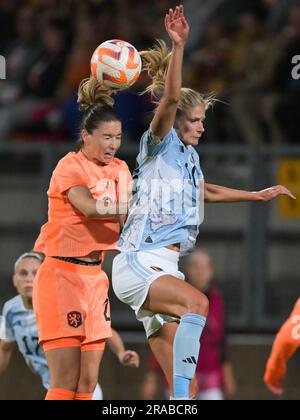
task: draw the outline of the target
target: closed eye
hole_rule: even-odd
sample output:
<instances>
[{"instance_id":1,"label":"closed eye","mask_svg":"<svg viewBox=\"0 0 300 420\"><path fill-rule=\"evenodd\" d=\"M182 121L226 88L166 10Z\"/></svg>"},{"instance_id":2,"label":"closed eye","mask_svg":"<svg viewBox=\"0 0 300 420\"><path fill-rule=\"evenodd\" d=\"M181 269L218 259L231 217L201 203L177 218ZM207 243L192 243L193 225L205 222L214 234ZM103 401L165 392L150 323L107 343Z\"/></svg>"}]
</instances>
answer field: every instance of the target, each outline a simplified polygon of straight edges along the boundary
<instances>
[{"instance_id":1,"label":"closed eye","mask_svg":"<svg viewBox=\"0 0 300 420\"><path fill-rule=\"evenodd\" d=\"M202 124L205 120L205 118L201 119L197 119L199 118L195 119L190 119L188 120L192 123L202 122Z\"/></svg>"}]
</instances>

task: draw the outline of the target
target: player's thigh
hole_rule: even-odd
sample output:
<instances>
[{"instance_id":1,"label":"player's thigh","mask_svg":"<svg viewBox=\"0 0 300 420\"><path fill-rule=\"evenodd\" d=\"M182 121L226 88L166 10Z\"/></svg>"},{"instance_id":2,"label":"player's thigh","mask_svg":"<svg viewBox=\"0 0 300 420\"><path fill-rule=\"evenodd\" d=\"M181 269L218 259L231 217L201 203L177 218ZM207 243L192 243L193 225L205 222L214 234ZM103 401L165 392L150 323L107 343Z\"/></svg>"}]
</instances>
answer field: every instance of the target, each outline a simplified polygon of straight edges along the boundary
<instances>
[{"instance_id":1,"label":"player's thigh","mask_svg":"<svg viewBox=\"0 0 300 420\"><path fill-rule=\"evenodd\" d=\"M100 366L103 356L105 350L95 350L93 351L83 351L81 354L81 364L80 377L77 390L78 393L90 393L94 392L98 382Z\"/></svg>"},{"instance_id":2,"label":"player's thigh","mask_svg":"<svg viewBox=\"0 0 300 420\"><path fill-rule=\"evenodd\" d=\"M188 283L173 276L169 275L165 275L158 278L152 283L149 289L148 295L143 305L143 309L145 309L155 313L159 313L177 317L180 317L188 312L192 312L207 316L209 305L207 297L202 293Z\"/></svg>"},{"instance_id":3,"label":"player's thigh","mask_svg":"<svg viewBox=\"0 0 300 420\"><path fill-rule=\"evenodd\" d=\"M81 357L81 352L80 347L72 347L68 348L61 348L57 349L49 350L45 352L49 368L51 380L51 388L61 388L68 389L76 391L80 375Z\"/></svg>"}]
</instances>

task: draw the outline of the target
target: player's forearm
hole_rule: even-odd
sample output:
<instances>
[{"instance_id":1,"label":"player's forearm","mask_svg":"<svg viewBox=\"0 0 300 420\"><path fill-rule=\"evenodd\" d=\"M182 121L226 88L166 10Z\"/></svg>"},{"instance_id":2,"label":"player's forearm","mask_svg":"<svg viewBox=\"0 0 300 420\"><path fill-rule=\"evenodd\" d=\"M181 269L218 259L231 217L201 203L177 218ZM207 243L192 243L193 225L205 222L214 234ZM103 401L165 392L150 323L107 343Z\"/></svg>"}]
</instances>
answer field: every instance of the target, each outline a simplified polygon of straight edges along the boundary
<instances>
[{"instance_id":1,"label":"player's forearm","mask_svg":"<svg viewBox=\"0 0 300 420\"><path fill-rule=\"evenodd\" d=\"M117 218L121 215L126 215L128 210L128 205L127 201L121 200L116 201L108 196L97 199L94 198L86 186L75 186L68 191L68 198L71 204L81 213L88 218L106 218L115 217Z\"/></svg>"},{"instance_id":2,"label":"player's forearm","mask_svg":"<svg viewBox=\"0 0 300 420\"><path fill-rule=\"evenodd\" d=\"M182 83L182 70L183 62L184 48L185 44L183 43L181 44L174 44L172 49L172 53L166 79L164 93L164 100L171 103L178 103L180 99Z\"/></svg>"},{"instance_id":3,"label":"player's forearm","mask_svg":"<svg viewBox=\"0 0 300 420\"><path fill-rule=\"evenodd\" d=\"M85 217L90 218L97 218L101 219L105 218L114 217L119 218L119 216L126 215L128 210L127 204L112 203L106 203L102 200L96 200L92 198L88 197L84 197L80 198L72 199L72 196L69 196L71 202Z\"/></svg>"},{"instance_id":4,"label":"player's forearm","mask_svg":"<svg viewBox=\"0 0 300 420\"><path fill-rule=\"evenodd\" d=\"M290 318L282 327L277 335L273 345L272 351L269 360L268 365L269 369L281 367L281 369L285 367L287 362L293 355L297 349L300 345L300 338L293 337L293 330L294 326Z\"/></svg>"},{"instance_id":5,"label":"player's forearm","mask_svg":"<svg viewBox=\"0 0 300 420\"><path fill-rule=\"evenodd\" d=\"M9 349L5 349L5 344L2 342L0 342L0 375L4 373L8 366L11 358L11 350Z\"/></svg>"},{"instance_id":6,"label":"player's forearm","mask_svg":"<svg viewBox=\"0 0 300 420\"><path fill-rule=\"evenodd\" d=\"M204 191L204 198L205 202L210 203L221 203L240 202L263 201L262 197L261 197L259 192L252 192L240 190L232 189L221 186L210 184L205 184Z\"/></svg>"},{"instance_id":7,"label":"player's forearm","mask_svg":"<svg viewBox=\"0 0 300 420\"><path fill-rule=\"evenodd\" d=\"M110 204L106 206L103 203L96 200L91 200L90 202L85 204L85 206L83 206L81 211L86 217L91 218L100 218L98 219L113 217L119 218L119 216L126 216L127 212L127 208L124 206L119 205L118 203L114 204Z\"/></svg>"},{"instance_id":8,"label":"player's forearm","mask_svg":"<svg viewBox=\"0 0 300 420\"><path fill-rule=\"evenodd\" d=\"M121 353L125 352L125 348L121 337L120 336L116 331L112 329L112 337L111 337L107 339L107 343L113 353L115 353L118 358Z\"/></svg>"},{"instance_id":9,"label":"player's forearm","mask_svg":"<svg viewBox=\"0 0 300 420\"><path fill-rule=\"evenodd\" d=\"M287 321L281 329L278 334L274 342L271 354L267 364L265 373L264 378L266 384L272 384L281 383L285 377L287 364L288 361L293 355L300 344L300 340L294 339L292 335L292 330L291 326L290 321Z\"/></svg>"}]
</instances>

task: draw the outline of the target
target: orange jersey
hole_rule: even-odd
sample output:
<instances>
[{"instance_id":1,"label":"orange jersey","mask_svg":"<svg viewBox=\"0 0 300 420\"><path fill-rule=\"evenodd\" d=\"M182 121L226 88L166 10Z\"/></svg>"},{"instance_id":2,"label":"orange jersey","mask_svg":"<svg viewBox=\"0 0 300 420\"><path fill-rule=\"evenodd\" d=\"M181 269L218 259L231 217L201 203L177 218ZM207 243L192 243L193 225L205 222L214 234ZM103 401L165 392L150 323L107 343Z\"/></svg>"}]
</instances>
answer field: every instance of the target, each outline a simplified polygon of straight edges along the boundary
<instances>
[{"instance_id":1,"label":"orange jersey","mask_svg":"<svg viewBox=\"0 0 300 420\"><path fill-rule=\"evenodd\" d=\"M115 250L120 231L120 224L114 216L103 219L97 218L88 218L81 213L68 201L67 191L74 186L87 186L94 199L100 200L108 196L112 202L118 202L121 196L124 201L124 195L128 196L131 175L125 162L116 158L108 165L101 166L87 159L85 155L81 152L69 152L65 157L60 160L52 175L48 192L49 205L48 216L48 221L42 228L34 248L36 252L40 252L48 256L81 257L88 255L94 251L100 251Z\"/></svg>"},{"instance_id":2,"label":"orange jersey","mask_svg":"<svg viewBox=\"0 0 300 420\"><path fill-rule=\"evenodd\" d=\"M277 336L273 345L272 352L267 364L265 376L265 382L271 385L282 381L285 375L287 362L292 356L300 345L300 299L299 299L290 317L281 328Z\"/></svg>"}]
</instances>

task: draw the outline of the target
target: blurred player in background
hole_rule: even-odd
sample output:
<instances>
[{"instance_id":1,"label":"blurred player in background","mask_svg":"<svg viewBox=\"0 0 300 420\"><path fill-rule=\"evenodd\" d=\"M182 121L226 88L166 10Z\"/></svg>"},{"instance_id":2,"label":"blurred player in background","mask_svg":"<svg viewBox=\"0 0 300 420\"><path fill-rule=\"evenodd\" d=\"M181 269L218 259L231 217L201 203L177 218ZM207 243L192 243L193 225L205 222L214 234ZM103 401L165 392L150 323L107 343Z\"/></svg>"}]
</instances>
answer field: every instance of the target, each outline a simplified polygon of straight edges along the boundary
<instances>
[{"instance_id":1,"label":"blurred player in background","mask_svg":"<svg viewBox=\"0 0 300 420\"><path fill-rule=\"evenodd\" d=\"M205 251L197 249L187 259L185 269L189 283L202 292L209 298L209 311L206 326L200 340L201 346L201 354L197 366L195 380L192 385L191 394L197 395L197 400L222 400L225 398L232 398L236 392L236 384L231 364L228 353L225 325L225 314L223 301L219 291L211 285L214 274L214 268L212 259L209 254ZM156 359L152 356L149 362L149 368L143 386L142 393L143 399L154 399L157 394L158 387L158 383L161 379L167 396L169 392L168 384L164 377Z\"/></svg>"},{"instance_id":2,"label":"blurred player in background","mask_svg":"<svg viewBox=\"0 0 300 420\"><path fill-rule=\"evenodd\" d=\"M269 390L276 395L281 396L284 391L283 384L286 373L288 360L292 357L300 345L300 298L296 304L293 311L278 333L274 342L271 354L266 366L264 380Z\"/></svg>"},{"instance_id":3,"label":"blurred player in background","mask_svg":"<svg viewBox=\"0 0 300 420\"><path fill-rule=\"evenodd\" d=\"M293 196L286 188L279 186L259 192L240 191L204 183L198 155L193 146L197 146L204 131L204 122L206 111L215 102L212 96L205 97L190 89L182 88L182 71L184 50L189 34L189 27L184 15L183 6L170 10L165 19L166 30L172 42L172 54L162 41L155 49L143 52L144 67L153 81L147 90L159 102L149 129L141 138L140 151L137 160L138 166L134 176L137 190L119 243L121 254L116 257L113 264L113 288L119 299L132 307L137 317L144 325L151 349L167 377L173 399L188 399L190 383L195 374L200 348L200 338L205 325L209 307L208 298L194 287L184 281L184 276L178 269L179 254L191 250L195 245L201 221L200 200L202 186L204 185L204 201L212 202L268 201L282 194Z\"/></svg>"},{"instance_id":4,"label":"blurred player in background","mask_svg":"<svg viewBox=\"0 0 300 420\"><path fill-rule=\"evenodd\" d=\"M69 153L59 162L53 173L48 193L49 203L49 220L43 227L35 246L35 251L44 253L46 257L34 281L33 304L37 321L40 344L45 352L51 376L51 386L46 396L46 400L88 400L92 398L97 382L106 339L112 336L111 328L110 309L108 295L109 281L102 267L104 252L115 249L115 244L119 237L121 220L119 216L127 213L127 190L131 175L125 162L114 157L121 145L122 127L120 118L112 107L114 102L109 91L94 79L84 79L79 88L78 97L79 107L83 114L78 151ZM126 197L123 209L120 203L123 193Z\"/></svg>"},{"instance_id":5,"label":"blurred player in background","mask_svg":"<svg viewBox=\"0 0 300 420\"><path fill-rule=\"evenodd\" d=\"M15 269L13 278L13 282L19 294L4 304L3 315L6 327L5 336L0 342L0 375L4 372L8 366L16 343L26 363L32 371L40 377L45 389L49 389L50 385L50 375L45 355L43 350L38 343L38 333L35 316L33 311L32 300L33 281L39 268L43 261L43 257L39 253L29 252L20 256L15 264ZM130 350L125 350L124 344L119 334L112 328L112 337L107 340L108 345L115 354L123 366L138 368L140 362L138 354ZM99 400L103 397L101 388L98 383L93 396L93 400Z\"/></svg>"},{"instance_id":6,"label":"blurred player in background","mask_svg":"<svg viewBox=\"0 0 300 420\"><path fill-rule=\"evenodd\" d=\"M15 264L14 270L13 283L18 292L17 296L5 303L3 310L3 315L6 327L5 336L0 343L0 374L6 369L9 363L16 343L26 362L32 371L40 376L44 387L48 389L50 385L50 377L47 362L45 358L44 353L38 343L38 336L35 316L33 310L32 301L33 281L39 268L43 261L43 257L39 253L29 252L20 256Z\"/></svg>"}]
</instances>

